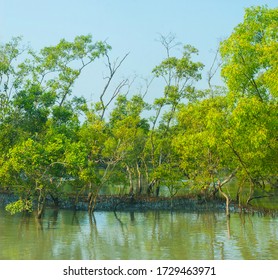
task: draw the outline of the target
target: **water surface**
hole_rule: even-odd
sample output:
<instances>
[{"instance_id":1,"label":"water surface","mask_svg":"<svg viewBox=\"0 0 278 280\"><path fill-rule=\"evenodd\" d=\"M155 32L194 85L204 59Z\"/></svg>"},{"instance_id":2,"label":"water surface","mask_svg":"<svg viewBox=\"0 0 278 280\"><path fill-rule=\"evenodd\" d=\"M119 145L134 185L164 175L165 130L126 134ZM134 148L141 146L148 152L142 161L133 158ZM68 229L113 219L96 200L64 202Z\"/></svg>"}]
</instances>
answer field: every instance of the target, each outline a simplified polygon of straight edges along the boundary
<instances>
[{"instance_id":1,"label":"water surface","mask_svg":"<svg viewBox=\"0 0 278 280\"><path fill-rule=\"evenodd\" d=\"M224 213L209 213L159 212L153 211L141 212L96 212L91 219L86 211L75 212L67 210L47 210L42 220L38 221L33 215L25 217L20 214L13 216L1 209L0 214L0 259L50 259L120 259L124 260L131 259L207 259L211 260L232 259L278 259L278 219L270 216L232 214L228 223Z\"/></svg>"}]
</instances>

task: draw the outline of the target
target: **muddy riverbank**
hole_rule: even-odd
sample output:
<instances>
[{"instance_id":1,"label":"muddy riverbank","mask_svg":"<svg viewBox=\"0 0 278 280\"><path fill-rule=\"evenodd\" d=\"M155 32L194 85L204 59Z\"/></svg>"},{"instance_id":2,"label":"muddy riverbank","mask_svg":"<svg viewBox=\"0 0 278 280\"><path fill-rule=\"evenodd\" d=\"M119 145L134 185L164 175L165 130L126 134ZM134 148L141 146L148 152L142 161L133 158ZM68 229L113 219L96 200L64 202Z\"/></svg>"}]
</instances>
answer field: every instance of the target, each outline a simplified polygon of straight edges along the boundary
<instances>
[{"instance_id":1,"label":"muddy riverbank","mask_svg":"<svg viewBox=\"0 0 278 280\"><path fill-rule=\"evenodd\" d=\"M134 197L127 195L123 196L111 195L101 195L97 197L94 207L94 211L146 211L150 210L167 211L176 211L199 212L225 212L225 201L220 199L214 200L209 200L179 196L173 198L165 197L154 197L138 196ZM86 196L81 196L77 201L74 196L63 199L59 199L58 203L54 204L53 200L49 197L47 198L46 205L49 208L56 207L60 209L81 210L85 211L88 210L88 200ZM243 212L251 213L272 214L277 215L278 212L264 208L248 207L241 208L235 203L231 202L230 207L230 213ZM3 191L0 195L0 206L3 207L9 203L17 200L17 196Z\"/></svg>"},{"instance_id":2,"label":"muddy riverbank","mask_svg":"<svg viewBox=\"0 0 278 280\"><path fill-rule=\"evenodd\" d=\"M221 211L225 209L225 202L220 200L209 201L185 197L176 197L172 198L166 197L157 197L137 196L135 197L127 195L122 196L112 195L101 195L96 198L94 209L97 211L122 211L167 210L177 210L200 211L204 211L217 210ZM80 196L77 200L74 196L56 201L56 205L50 197L47 197L46 203L47 207L57 207L63 209L88 210L88 198L85 196ZM0 195L0 205L4 206L12 202L17 200L17 196L3 191Z\"/></svg>"}]
</instances>

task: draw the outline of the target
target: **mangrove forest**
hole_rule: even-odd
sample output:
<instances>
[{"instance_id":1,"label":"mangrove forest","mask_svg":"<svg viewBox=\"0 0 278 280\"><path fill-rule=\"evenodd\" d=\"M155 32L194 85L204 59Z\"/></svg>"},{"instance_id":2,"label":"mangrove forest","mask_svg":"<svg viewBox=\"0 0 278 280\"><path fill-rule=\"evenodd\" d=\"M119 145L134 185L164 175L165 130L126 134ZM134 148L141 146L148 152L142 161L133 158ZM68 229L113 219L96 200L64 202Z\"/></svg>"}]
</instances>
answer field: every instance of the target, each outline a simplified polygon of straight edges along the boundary
<instances>
[{"instance_id":1,"label":"mangrove forest","mask_svg":"<svg viewBox=\"0 0 278 280\"><path fill-rule=\"evenodd\" d=\"M129 57L129 53L115 60L111 58L112 47L105 41L94 41L93 35L79 35L71 41L62 39L55 45L36 50L24 43L21 37L12 38L9 42L0 45L0 188L2 193L12 194L15 199L5 205L7 211L11 213L36 211L37 217L41 218L47 204L51 202L58 207L69 198L77 202L81 199L86 200L88 212L93 212L100 196L128 197L129 202L142 198L155 202L157 198L166 197L171 200L181 197L205 202L221 200L226 206L226 214L229 215L229 207L231 202L240 207L251 205L256 201L278 197L278 136L277 132L278 62L278 9L264 6L246 8L243 21L238 24L230 35L220 43L207 77L202 77L204 66L198 59L198 50L192 45L179 45L172 34L160 36L159 41L165 57L159 65L154 65L145 86L136 91L131 88L132 80L124 78L118 82L115 78L119 70ZM105 64L104 85L98 95L98 100L91 102L75 91L75 85L88 67L95 67L100 63ZM160 83L162 89L160 95L150 103L146 97L151 94L152 82ZM222 73L223 85L214 85L213 79L218 70ZM207 78L207 88L203 89L199 84L202 78Z\"/></svg>"}]
</instances>

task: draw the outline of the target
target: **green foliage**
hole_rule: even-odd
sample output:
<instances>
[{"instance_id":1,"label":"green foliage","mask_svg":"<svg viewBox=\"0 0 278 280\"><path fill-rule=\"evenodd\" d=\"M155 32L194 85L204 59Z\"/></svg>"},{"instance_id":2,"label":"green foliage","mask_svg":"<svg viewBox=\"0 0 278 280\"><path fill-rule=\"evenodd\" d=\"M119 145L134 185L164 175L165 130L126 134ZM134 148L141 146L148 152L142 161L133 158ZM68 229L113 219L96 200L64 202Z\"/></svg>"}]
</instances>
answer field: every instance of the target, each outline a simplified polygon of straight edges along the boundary
<instances>
[{"instance_id":1,"label":"green foliage","mask_svg":"<svg viewBox=\"0 0 278 280\"><path fill-rule=\"evenodd\" d=\"M26 212L31 212L33 211L32 202L31 200L27 200L23 201L24 200L20 199L15 202L9 203L10 204L6 205L5 210L9 212L12 216L13 215L17 213Z\"/></svg>"},{"instance_id":2,"label":"green foliage","mask_svg":"<svg viewBox=\"0 0 278 280\"><path fill-rule=\"evenodd\" d=\"M225 97L218 97L216 98L207 99L193 104L185 105L180 111L178 116L179 132L173 139L173 145L180 158L180 166L191 182L191 187L206 190L214 186L214 183L222 178L224 172L234 167L228 165L230 154L225 143L225 130L228 124L227 120L228 110L227 101Z\"/></svg>"},{"instance_id":3,"label":"green foliage","mask_svg":"<svg viewBox=\"0 0 278 280\"><path fill-rule=\"evenodd\" d=\"M277 62L278 40L278 8L270 9L264 7L253 7L246 9L244 21L237 26L229 38L221 43L220 49L224 64L222 68L222 74L231 92L235 92L239 96L245 95L250 96L255 96L265 101L277 96L278 88L278 66Z\"/></svg>"},{"instance_id":4,"label":"green foliage","mask_svg":"<svg viewBox=\"0 0 278 280\"><path fill-rule=\"evenodd\" d=\"M222 74L226 81L229 91L227 95L232 111L229 117L230 127L226 132L227 136L226 142L230 151L232 152L231 162L238 166L237 176L241 182L248 181L251 186L251 191L248 200L252 198L254 188L258 187L264 192L269 184L273 189L275 185L273 178L277 178L277 151L277 87L278 85L277 80L278 68L276 55L278 48L277 34L278 26L278 8L269 9L265 6L261 7L253 7L246 9L244 21L237 26L229 38L221 43L220 51L224 62L222 70Z\"/></svg>"},{"instance_id":5,"label":"green foliage","mask_svg":"<svg viewBox=\"0 0 278 280\"><path fill-rule=\"evenodd\" d=\"M56 46L46 47L37 53L28 48L25 53L26 59L19 64L15 64L15 59L23 52L20 48L20 39L16 38L0 48L1 56L0 70L1 101L1 117L0 121L1 131L0 135L1 141L0 166L0 175L1 185L9 186L11 190L25 201L29 201L30 197L38 202L38 216L42 213L46 196L50 195L55 200L61 192L61 184L71 174L66 167L67 163L66 158L67 147L74 144L78 140L79 122L80 113L87 112L87 107L84 98L73 97L70 101L68 98L71 94L73 85L85 67L111 49L106 43L100 42L93 43L91 35L86 36L77 36L72 43L62 39ZM12 212L25 210L20 200L18 203L12 204L7 208Z\"/></svg>"},{"instance_id":6,"label":"green foliage","mask_svg":"<svg viewBox=\"0 0 278 280\"><path fill-rule=\"evenodd\" d=\"M142 95L136 94L129 96L120 93L126 81L121 82L106 104L103 98L112 78L124 59L119 63L111 64L108 53L112 47L103 42L93 42L91 35L77 37L71 42L62 39L57 45L44 48L38 52L21 47L21 38L15 38L0 47L0 187L6 187L19 197L18 201L7 205L6 210L13 214L24 211L32 211L32 206L36 201L38 217L42 214L46 199L51 197L57 203L61 196L65 197L63 186L67 185L78 194L83 193L89 194L89 209L93 209L96 197L103 187L121 188L121 192L133 195L145 193L159 195L160 187L167 187L171 198L185 187L187 193L214 197L218 191L229 201L229 187L222 189L223 185L235 178L237 189L232 191L240 201L250 202L258 194L271 195L277 190L278 150L277 138L277 79L277 10L264 7L247 8L243 22L236 27L230 37L221 43L220 50L223 59L222 72L227 86L199 90L194 86L201 78L202 63L194 61L194 56L198 54L196 48L186 44L180 57L170 56L174 38L161 37L168 56L153 70L153 75L164 84L164 91L156 97L151 105L146 103ZM110 76L99 101L94 103L91 110L83 97L71 96L74 85L85 67L102 56L107 57ZM152 110L150 119L144 117L145 110ZM15 63L21 55L25 55L23 62Z\"/></svg>"}]
</instances>

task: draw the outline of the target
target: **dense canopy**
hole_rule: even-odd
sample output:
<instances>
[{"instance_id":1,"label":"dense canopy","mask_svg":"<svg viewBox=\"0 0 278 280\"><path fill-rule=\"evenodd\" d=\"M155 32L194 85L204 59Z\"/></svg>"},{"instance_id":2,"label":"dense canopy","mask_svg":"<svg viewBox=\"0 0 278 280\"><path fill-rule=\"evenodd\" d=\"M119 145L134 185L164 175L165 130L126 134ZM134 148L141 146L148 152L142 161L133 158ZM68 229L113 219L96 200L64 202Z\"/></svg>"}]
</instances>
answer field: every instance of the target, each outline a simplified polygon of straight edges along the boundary
<instances>
[{"instance_id":1,"label":"dense canopy","mask_svg":"<svg viewBox=\"0 0 278 280\"><path fill-rule=\"evenodd\" d=\"M68 195L88 193L88 210L93 211L97 196L102 193L158 196L163 194L172 197L177 194L193 195L207 199L223 196L228 204L234 198L240 205L249 203L255 198L277 194L278 146L277 140L278 42L278 10L265 7L253 7L246 9L243 22L236 26L232 34L220 44L219 50L222 58L221 72L225 82L225 87L212 86L210 82L206 90L197 89L204 65L196 59L198 52L194 46L185 45L180 57L173 57L171 53L175 40L170 36L161 37L161 42L167 51L167 57L152 70L153 78L164 84L164 91L149 105L144 98L148 90L133 93L125 90L129 87L129 81L123 78L114 89L112 81L117 70L128 56L112 63L109 54L111 46L104 42L94 42L91 35L77 36L71 43L63 39L56 45L44 48L37 52L23 46L21 38L13 38L10 42L0 45L0 188L9 190L18 196L18 200L5 208L12 213L20 211L32 211L36 202L38 217L43 213L46 199L50 198L57 204ZM72 95L73 87L85 68L101 57L106 60L107 72L106 83L96 103L88 104L84 98Z\"/></svg>"}]
</instances>

